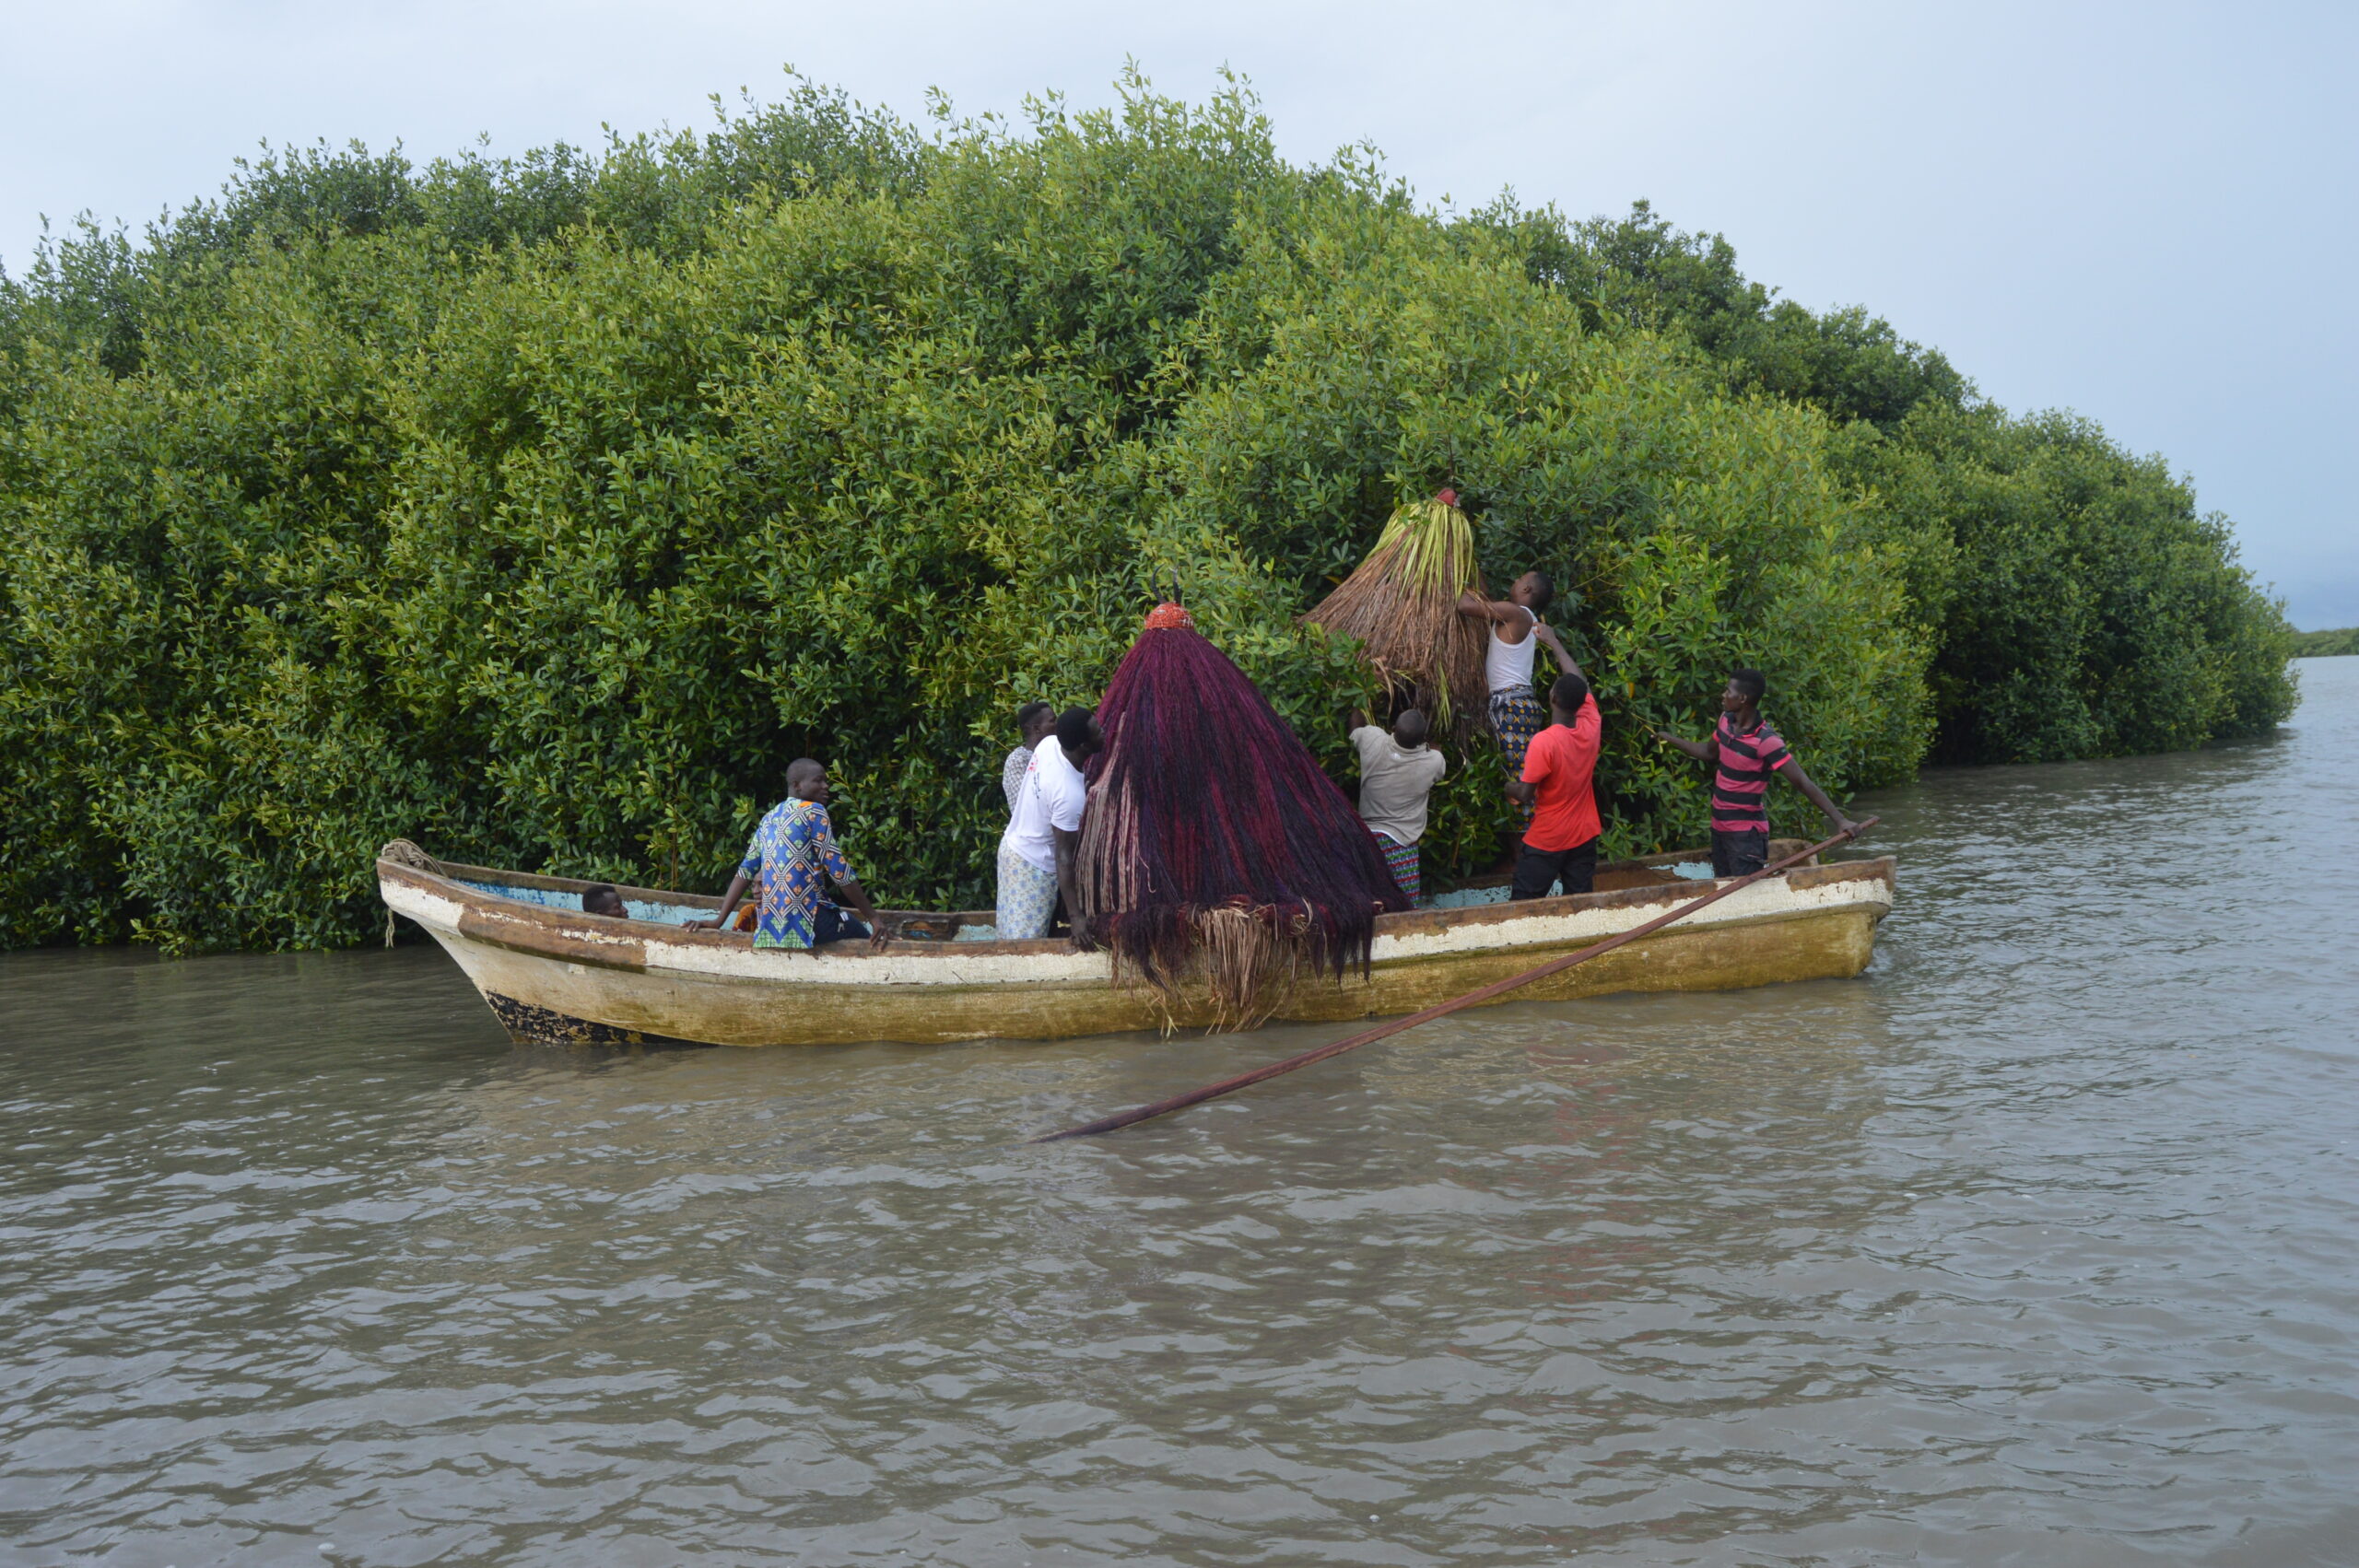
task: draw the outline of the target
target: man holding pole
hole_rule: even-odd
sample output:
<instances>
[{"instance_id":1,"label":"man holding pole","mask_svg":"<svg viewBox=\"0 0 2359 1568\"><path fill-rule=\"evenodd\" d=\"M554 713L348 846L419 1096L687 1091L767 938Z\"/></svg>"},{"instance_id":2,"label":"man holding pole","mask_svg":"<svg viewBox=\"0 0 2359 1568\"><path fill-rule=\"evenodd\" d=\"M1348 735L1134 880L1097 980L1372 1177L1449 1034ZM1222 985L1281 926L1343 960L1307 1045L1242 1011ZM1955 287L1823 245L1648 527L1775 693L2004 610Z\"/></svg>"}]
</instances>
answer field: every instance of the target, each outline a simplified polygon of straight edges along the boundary
<instances>
[{"instance_id":1,"label":"man holding pole","mask_svg":"<svg viewBox=\"0 0 2359 1568\"><path fill-rule=\"evenodd\" d=\"M1766 678L1759 670L1741 666L1731 671L1720 697L1721 711L1712 740L1699 743L1657 730L1654 737L1696 759L1716 765L1710 812L1711 858L1715 877L1743 876L1766 865L1768 841L1766 800L1770 774L1780 773L1823 813L1837 834L1855 832L1855 826L1806 774L1779 734L1762 719L1757 707L1766 693Z\"/></svg>"}]
</instances>

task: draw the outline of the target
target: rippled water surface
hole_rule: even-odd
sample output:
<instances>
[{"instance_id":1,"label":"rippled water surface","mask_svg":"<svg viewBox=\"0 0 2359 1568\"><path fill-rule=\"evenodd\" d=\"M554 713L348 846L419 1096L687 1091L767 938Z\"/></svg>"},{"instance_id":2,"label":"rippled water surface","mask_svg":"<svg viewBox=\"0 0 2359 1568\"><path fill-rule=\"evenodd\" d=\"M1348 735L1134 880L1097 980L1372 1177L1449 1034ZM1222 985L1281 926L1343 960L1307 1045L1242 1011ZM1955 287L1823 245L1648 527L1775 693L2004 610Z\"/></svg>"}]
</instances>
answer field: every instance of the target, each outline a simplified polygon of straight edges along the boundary
<instances>
[{"instance_id":1,"label":"rippled water surface","mask_svg":"<svg viewBox=\"0 0 2359 1568\"><path fill-rule=\"evenodd\" d=\"M1902 859L1901 903L1866 977L1736 993L1508 1006L1464 1015L1214 1106L1096 1143L1023 1148L1024 1134L1167 1093L1328 1036L1307 1027L1217 1041L605 1054L512 1049L454 968L432 950L165 963L111 952L0 957L0 1561L11 1563L2344 1563L2359 1561L2359 1192L2352 821L2359 764L2359 658L2306 662L2306 706L2276 742L2134 761L1944 773L1872 799Z\"/></svg>"}]
</instances>

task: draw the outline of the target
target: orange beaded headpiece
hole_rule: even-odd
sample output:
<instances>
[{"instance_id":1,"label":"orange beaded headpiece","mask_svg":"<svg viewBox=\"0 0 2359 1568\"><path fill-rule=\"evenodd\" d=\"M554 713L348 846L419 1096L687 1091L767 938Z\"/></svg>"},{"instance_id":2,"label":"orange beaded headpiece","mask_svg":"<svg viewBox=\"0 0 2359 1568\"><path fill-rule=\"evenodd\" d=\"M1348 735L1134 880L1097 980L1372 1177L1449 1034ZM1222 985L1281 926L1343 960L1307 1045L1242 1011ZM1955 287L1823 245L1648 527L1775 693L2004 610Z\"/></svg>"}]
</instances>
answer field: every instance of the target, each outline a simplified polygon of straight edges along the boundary
<instances>
[{"instance_id":1,"label":"orange beaded headpiece","mask_svg":"<svg viewBox=\"0 0 2359 1568\"><path fill-rule=\"evenodd\" d=\"M1144 623L1145 629L1194 629L1194 622L1185 608L1176 603L1168 601L1158 604L1147 616Z\"/></svg>"}]
</instances>

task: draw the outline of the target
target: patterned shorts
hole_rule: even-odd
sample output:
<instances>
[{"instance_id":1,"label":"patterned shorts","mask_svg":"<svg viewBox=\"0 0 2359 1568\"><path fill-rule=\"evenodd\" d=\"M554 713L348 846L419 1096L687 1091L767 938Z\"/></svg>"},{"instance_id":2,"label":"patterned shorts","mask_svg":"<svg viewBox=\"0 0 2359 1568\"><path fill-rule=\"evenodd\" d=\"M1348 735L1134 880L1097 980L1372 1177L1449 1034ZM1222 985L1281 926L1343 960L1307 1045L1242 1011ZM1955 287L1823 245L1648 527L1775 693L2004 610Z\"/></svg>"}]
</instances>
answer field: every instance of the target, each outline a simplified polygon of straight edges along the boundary
<instances>
[{"instance_id":1,"label":"patterned shorts","mask_svg":"<svg viewBox=\"0 0 2359 1568\"><path fill-rule=\"evenodd\" d=\"M1419 850L1414 844L1402 845L1379 830L1374 836L1381 849L1387 865L1400 889L1414 905L1420 896L1421 882Z\"/></svg>"},{"instance_id":2,"label":"patterned shorts","mask_svg":"<svg viewBox=\"0 0 2359 1568\"><path fill-rule=\"evenodd\" d=\"M1530 688L1491 692L1488 704L1489 715L1510 780L1520 780L1529 743L1549 722L1549 713ZM1517 807L1519 821L1528 824L1533 812L1531 806Z\"/></svg>"},{"instance_id":3,"label":"patterned shorts","mask_svg":"<svg viewBox=\"0 0 2359 1568\"><path fill-rule=\"evenodd\" d=\"M1056 873L1042 869L1003 844L997 853L996 934L1000 940L1028 940L1046 936L1050 924L1059 891Z\"/></svg>"}]
</instances>

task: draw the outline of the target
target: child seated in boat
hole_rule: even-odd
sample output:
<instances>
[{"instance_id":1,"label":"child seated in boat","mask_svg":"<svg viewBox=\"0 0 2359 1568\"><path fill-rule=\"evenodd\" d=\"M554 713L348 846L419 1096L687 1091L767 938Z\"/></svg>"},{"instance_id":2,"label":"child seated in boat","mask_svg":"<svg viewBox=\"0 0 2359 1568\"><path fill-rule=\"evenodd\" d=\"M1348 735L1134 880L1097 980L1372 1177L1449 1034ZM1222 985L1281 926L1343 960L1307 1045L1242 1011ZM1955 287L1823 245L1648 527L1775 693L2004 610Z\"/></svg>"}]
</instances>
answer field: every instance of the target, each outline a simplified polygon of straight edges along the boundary
<instances>
[{"instance_id":1,"label":"child seated in boat","mask_svg":"<svg viewBox=\"0 0 2359 1568\"><path fill-rule=\"evenodd\" d=\"M628 919L628 908L616 887L606 883L595 883L585 889L581 896L583 912L591 915L614 919Z\"/></svg>"},{"instance_id":2,"label":"child seated in boat","mask_svg":"<svg viewBox=\"0 0 2359 1568\"><path fill-rule=\"evenodd\" d=\"M1716 767L1710 804L1711 860L1716 878L1746 875L1766 866L1768 841L1766 803L1769 776L1780 773L1823 813L1837 833L1853 831L1854 825L1807 775L1782 738L1760 715L1757 706L1766 694L1766 676L1758 670L1740 666L1731 671L1720 696L1721 712L1712 740L1698 743L1657 729L1655 738Z\"/></svg>"},{"instance_id":3,"label":"child seated in boat","mask_svg":"<svg viewBox=\"0 0 2359 1568\"><path fill-rule=\"evenodd\" d=\"M829 792L825 766L812 758L799 758L788 766L788 798L766 814L757 828L744 860L722 898L721 914L715 919L686 922L688 930L711 930L726 925L751 880L758 883L758 914L754 947L810 950L836 941L865 937L881 945L886 937L871 899L852 874L836 841L827 807ZM857 919L821 895L827 881L860 912Z\"/></svg>"}]
</instances>

